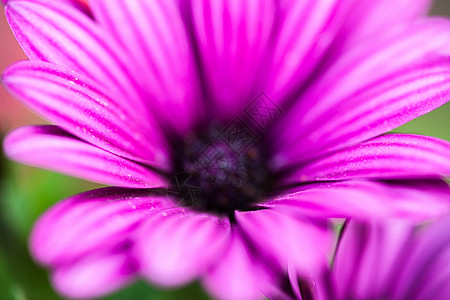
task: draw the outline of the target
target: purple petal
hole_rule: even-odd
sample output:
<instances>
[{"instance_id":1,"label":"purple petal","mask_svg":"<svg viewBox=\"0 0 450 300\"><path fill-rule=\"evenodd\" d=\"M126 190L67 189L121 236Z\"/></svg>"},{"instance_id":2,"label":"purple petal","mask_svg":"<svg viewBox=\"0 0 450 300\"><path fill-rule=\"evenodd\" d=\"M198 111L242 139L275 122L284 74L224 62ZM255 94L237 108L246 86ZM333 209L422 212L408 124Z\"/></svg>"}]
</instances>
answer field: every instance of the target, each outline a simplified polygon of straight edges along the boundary
<instances>
[{"instance_id":1,"label":"purple petal","mask_svg":"<svg viewBox=\"0 0 450 300\"><path fill-rule=\"evenodd\" d=\"M372 42L364 44L349 51L332 67L301 97L274 131L273 137L278 144L282 145L283 149L279 156L286 161L302 160L347 146L353 145L393 129L448 102L450 85L450 63L446 56L450 55L450 21L433 20L417 22L405 28L399 29Z\"/></svg>"},{"instance_id":2,"label":"purple petal","mask_svg":"<svg viewBox=\"0 0 450 300\"><path fill-rule=\"evenodd\" d=\"M370 218L403 218L421 221L444 215L450 211L450 187L443 181L438 180L426 181L384 182L360 181L349 181L318 184L307 187L305 189L282 196L268 203L266 205L286 212L297 213L310 216L333 218L351 217L359 219Z\"/></svg>"},{"instance_id":3,"label":"purple petal","mask_svg":"<svg viewBox=\"0 0 450 300\"><path fill-rule=\"evenodd\" d=\"M277 15L279 29L274 45L271 74L265 92L276 101L282 101L287 94L300 87L305 80L309 78L317 65L329 47L334 37L340 28L348 12L349 1L301 1L292 0L288 1L280 1Z\"/></svg>"},{"instance_id":4,"label":"purple petal","mask_svg":"<svg viewBox=\"0 0 450 300\"><path fill-rule=\"evenodd\" d=\"M352 13L348 14L346 21L341 31L341 33L337 38L340 44L344 43L346 45L339 45L344 49L360 42L364 42L364 39L386 31L398 24L410 22L426 14L429 10L433 1L431 0L419 0L415 1L405 0L399 0L395 1L387 0L380 0L376 1L366 0L357 0L353 2Z\"/></svg>"},{"instance_id":5,"label":"purple petal","mask_svg":"<svg viewBox=\"0 0 450 300\"><path fill-rule=\"evenodd\" d=\"M131 282L136 276L136 268L135 264L126 253L109 253L100 255L90 255L72 264L59 266L52 274L52 283L56 290L65 297L72 299L90 299L99 297L113 292L121 288Z\"/></svg>"},{"instance_id":6,"label":"purple petal","mask_svg":"<svg viewBox=\"0 0 450 300\"><path fill-rule=\"evenodd\" d=\"M304 181L327 181L368 178L380 179L411 178L443 177L450 176L450 142L427 136L392 134L375 138L369 141L340 151L311 163L291 174L285 179L285 183L296 183Z\"/></svg>"},{"instance_id":7,"label":"purple petal","mask_svg":"<svg viewBox=\"0 0 450 300\"><path fill-rule=\"evenodd\" d=\"M89 17L72 5L53 1L35 0L13 0L8 2L6 9L7 18L13 32L28 57L32 60L49 62L64 66L81 73L89 76L113 92L115 96L123 99L123 103L130 111L139 112L143 117L147 117L147 110L143 104L137 83L139 76L135 74L137 66L133 66L129 59L124 55L125 51L99 26Z\"/></svg>"},{"instance_id":8,"label":"purple petal","mask_svg":"<svg viewBox=\"0 0 450 300\"><path fill-rule=\"evenodd\" d=\"M63 5L70 5L82 11L87 14L89 14L85 0L62 0L58 1L65 4ZM5 5L9 2L17 1L15 0L1 0L0 3ZM41 0L35 0L34 1L38 2Z\"/></svg>"},{"instance_id":9,"label":"purple petal","mask_svg":"<svg viewBox=\"0 0 450 300\"><path fill-rule=\"evenodd\" d=\"M212 113L220 114L218 117L231 118L240 113L245 104L260 93L262 80L258 76L265 76L259 71L267 63L265 51L268 45L275 14L275 5L273 0L255 0L243 1L235 0L221 1L205 0L203 1L191 1L194 26L195 33L206 82L205 86L210 88L210 99L217 109L212 109Z\"/></svg>"},{"instance_id":10,"label":"purple petal","mask_svg":"<svg viewBox=\"0 0 450 300\"><path fill-rule=\"evenodd\" d=\"M448 102L450 98L450 61L446 58L403 72L397 73L384 79L373 86L367 87L361 92L354 95L351 99L339 104L337 111L332 109L317 118L311 128L312 134L304 138L312 144L308 151L314 151L319 145L329 151L334 148L354 144L395 128L432 110Z\"/></svg>"},{"instance_id":11,"label":"purple petal","mask_svg":"<svg viewBox=\"0 0 450 300\"><path fill-rule=\"evenodd\" d=\"M411 237L412 229L411 224L395 221L383 221L382 225L373 222L369 223L362 223L350 222L344 230L344 234L337 251L333 273L333 277L336 289L336 299L380 299L386 297L385 293L390 288L388 287L397 284L393 276L399 276L401 271L395 269L396 264L402 265L402 262L407 255L403 250L408 250L411 245ZM407 298L391 298L394 299L409 299Z\"/></svg>"},{"instance_id":12,"label":"purple petal","mask_svg":"<svg viewBox=\"0 0 450 300\"><path fill-rule=\"evenodd\" d=\"M306 219L296 218L278 211L270 209L257 211L236 213L236 218L239 225L247 236L257 245L258 249L267 255L273 256L279 264L281 269L286 268L287 261L293 266L297 272L306 273L314 272L327 264L327 254L331 251L333 240L333 236L330 229L322 224L316 224Z\"/></svg>"},{"instance_id":13,"label":"purple petal","mask_svg":"<svg viewBox=\"0 0 450 300\"><path fill-rule=\"evenodd\" d=\"M407 262L402 265L403 275L394 288L394 294L396 299L445 299L450 293L450 288L449 284L450 278L450 236L449 232L450 224L450 217L448 216L435 222L420 232L417 236L414 245L410 245L404 252L409 254L403 256L408 258Z\"/></svg>"},{"instance_id":14,"label":"purple petal","mask_svg":"<svg viewBox=\"0 0 450 300\"><path fill-rule=\"evenodd\" d=\"M98 0L89 2L97 21L114 35L141 67L142 76L145 80L145 87L152 102L152 110L156 115L165 119L161 123L169 121L179 131L185 131L192 127L194 122L202 115L203 104L199 94L196 70L194 64L194 58L176 1L146 1L142 0L130 1L119 1Z\"/></svg>"},{"instance_id":15,"label":"purple petal","mask_svg":"<svg viewBox=\"0 0 450 300\"><path fill-rule=\"evenodd\" d=\"M229 242L230 234L230 225L228 221L221 220L217 217L194 213L182 208L160 211L145 222L139 232L141 238L137 241L136 254L140 261L142 274L152 282L165 287L172 287L185 284L203 275L220 258Z\"/></svg>"},{"instance_id":16,"label":"purple petal","mask_svg":"<svg viewBox=\"0 0 450 300\"><path fill-rule=\"evenodd\" d=\"M310 96L322 96L316 101L310 101L304 104L309 107L314 107L310 115L305 116L308 122L317 118L320 114L329 109L334 105L343 103L357 91L370 86L384 78L397 74L404 74L401 72L413 71L418 67L425 68L435 61L450 54L450 43L448 39L450 32L450 23L447 19L429 18L409 24L397 27L373 40L355 47L350 50L325 72L320 80L311 87L310 94L304 95L305 99Z\"/></svg>"},{"instance_id":17,"label":"purple petal","mask_svg":"<svg viewBox=\"0 0 450 300\"><path fill-rule=\"evenodd\" d=\"M164 179L147 168L136 163L118 156L77 139L58 127L50 125L45 126L36 126L22 127L11 132L4 141L5 152L11 159L34 166L48 169L107 185L113 185L125 187L144 188L164 186L166 184Z\"/></svg>"},{"instance_id":18,"label":"purple petal","mask_svg":"<svg viewBox=\"0 0 450 300\"><path fill-rule=\"evenodd\" d=\"M363 223L351 221L346 226L336 254L330 285L319 285L319 290L323 293L332 293L336 299L445 299L450 291L448 285L450 277L450 237L448 230L450 223L450 217L443 218L424 228L421 225L420 231L410 224L393 220L384 220L380 222L367 222Z\"/></svg>"},{"instance_id":19,"label":"purple petal","mask_svg":"<svg viewBox=\"0 0 450 300\"><path fill-rule=\"evenodd\" d=\"M10 90L14 94L35 111L51 121L59 125L64 129L88 142L119 155L145 162L149 162L159 167L165 167L166 161L166 154L162 151L165 146L159 133L154 131L146 131L147 127L141 127L142 120L124 111L107 96L97 90L97 86L84 76L76 73L65 68L42 62L31 62L27 61L14 64L3 73L3 82Z\"/></svg>"},{"instance_id":20,"label":"purple petal","mask_svg":"<svg viewBox=\"0 0 450 300\"><path fill-rule=\"evenodd\" d=\"M267 288L267 286L273 286L275 281L274 275L268 270L266 265L253 254L247 246L244 237L236 229L233 233L229 246L225 253L217 260L217 264L207 275L203 280L203 284L207 291L217 299L246 299L250 300L257 299L265 299L264 295L261 291Z\"/></svg>"},{"instance_id":21,"label":"purple petal","mask_svg":"<svg viewBox=\"0 0 450 300\"><path fill-rule=\"evenodd\" d=\"M69 263L79 257L84 257L89 253L93 253L118 246L131 238L131 234L140 222L158 210L173 206L165 197L152 195L150 190L134 190L114 188L104 188L83 193L67 199L53 207L42 216L35 225L31 235L30 246L32 254L40 263L53 266Z\"/></svg>"},{"instance_id":22,"label":"purple petal","mask_svg":"<svg viewBox=\"0 0 450 300\"><path fill-rule=\"evenodd\" d=\"M286 300L302 300L301 294L295 295L297 298L292 297L292 296L284 291L278 286L265 286L262 291L266 297L267 299Z\"/></svg>"}]
</instances>

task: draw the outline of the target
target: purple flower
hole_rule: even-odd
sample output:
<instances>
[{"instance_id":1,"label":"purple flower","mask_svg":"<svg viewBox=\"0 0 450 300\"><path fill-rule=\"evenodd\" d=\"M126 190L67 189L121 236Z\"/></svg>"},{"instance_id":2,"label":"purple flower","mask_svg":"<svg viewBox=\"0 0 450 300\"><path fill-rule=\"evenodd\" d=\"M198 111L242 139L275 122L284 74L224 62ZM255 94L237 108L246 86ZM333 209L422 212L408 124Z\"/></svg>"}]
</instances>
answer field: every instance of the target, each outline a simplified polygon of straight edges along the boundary
<instances>
[{"instance_id":1,"label":"purple flower","mask_svg":"<svg viewBox=\"0 0 450 300\"><path fill-rule=\"evenodd\" d=\"M337 300L352 299L356 300L379 299L396 300L409 299L414 300L447 299L450 294L450 266L449 262L450 246L450 235L448 230L450 225L450 217L447 216L424 227L415 226L408 222L397 220L350 221L344 225L331 268L326 268L314 278L307 278L297 277L295 273L289 275L293 288L286 287L273 289L269 292L272 299L287 299Z\"/></svg>"},{"instance_id":2,"label":"purple flower","mask_svg":"<svg viewBox=\"0 0 450 300\"><path fill-rule=\"evenodd\" d=\"M327 222L315 217L407 217L417 221L448 213L450 202L449 186L439 178L450 175L450 144L435 138L400 134L381 135L448 102L450 87L450 21L443 19L421 18L429 1L284 1L262 0L199 1L91 0L89 12L72 1L8 0L6 14L14 34L31 60L13 65L3 73L3 82L16 97L55 125L22 127L10 133L3 144L9 158L115 187L86 192L63 201L43 215L33 230L30 246L36 260L51 268L54 286L67 297L94 297L116 290L139 275L161 286L174 287L200 278L208 291L219 299L259 299L265 287L279 283L288 266L300 274L313 274L326 264L333 237Z\"/></svg>"},{"instance_id":3,"label":"purple flower","mask_svg":"<svg viewBox=\"0 0 450 300\"><path fill-rule=\"evenodd\" d=\"M323 284L319 285L319 299L409 299L413 300L426 299L447 299L450 294L450 266L449 262L450 246L450 217L435 222L426 228L412 230L411 225L397 220L379 223L375 222L366 223L350 222L345 230L335 257L335 263L331 270L326 274Z\"/></svg>"}]
</instances>

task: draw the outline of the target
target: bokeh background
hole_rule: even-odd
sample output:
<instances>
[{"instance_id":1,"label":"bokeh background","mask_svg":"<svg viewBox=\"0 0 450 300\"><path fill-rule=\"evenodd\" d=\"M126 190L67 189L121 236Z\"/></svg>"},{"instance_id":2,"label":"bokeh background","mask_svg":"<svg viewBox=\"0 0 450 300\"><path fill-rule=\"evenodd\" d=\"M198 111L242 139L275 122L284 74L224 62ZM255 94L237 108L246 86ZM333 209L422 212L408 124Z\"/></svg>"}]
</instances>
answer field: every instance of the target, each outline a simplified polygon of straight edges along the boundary
<instances>
[{"instance_id":1,"label":"bokeh background","mask_svg":"<svg viewBox=\"0 0 450 300\"><path fill-rule=\"evenodd\" d=\"M51 172L17 164L7 160L0 151L0 300L52 300L63 299L54 292L49 284L47 271L36 265L28 254L27 243L29 234L33 224L40 214L52 205L62 199L77 193L99 187L94 184ZM144 282L137 282L129 287L104 299L110 300L185 299L208 299L197 283L179 290L163 290L152 287ZM0 85L0 141L8 131L21 125L46 123L9 95ZM414 133L435 136L450 141L450 103L395 130L399 132ZM11 63L26 58L14 38L8 27L3 11L0 13L0 71ZM450 0L436 0L431 15L450 16Z\"/></svg>"}]
</instances>

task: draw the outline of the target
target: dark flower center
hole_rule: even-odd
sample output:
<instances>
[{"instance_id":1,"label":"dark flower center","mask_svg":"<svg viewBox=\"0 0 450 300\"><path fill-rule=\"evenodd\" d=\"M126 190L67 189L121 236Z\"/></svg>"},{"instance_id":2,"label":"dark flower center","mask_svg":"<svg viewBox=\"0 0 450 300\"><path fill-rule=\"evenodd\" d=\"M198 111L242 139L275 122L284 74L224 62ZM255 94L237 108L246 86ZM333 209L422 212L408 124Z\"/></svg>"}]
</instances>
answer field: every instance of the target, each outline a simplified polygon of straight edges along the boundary
<instances>
[{"instance_id":1,"label":"dark flower center","mask_svg":"<svg viewBox=\"0 0 450 300\"><path fill-rule=\"evenodd\" d=\"M179 201L179 205L188 206L197 210L211 212L222 215L227 215L232 219L235 210L251 210L257 208L257 204L266 194L270 185L270 174L266 165L267 156L255 132L239 119L227 127L209 126L207 130L201 130L188 135L174 143L173 149L174 157L174 167L175 175L171 178L169 191Z\"/></svg>"}]
</instances>

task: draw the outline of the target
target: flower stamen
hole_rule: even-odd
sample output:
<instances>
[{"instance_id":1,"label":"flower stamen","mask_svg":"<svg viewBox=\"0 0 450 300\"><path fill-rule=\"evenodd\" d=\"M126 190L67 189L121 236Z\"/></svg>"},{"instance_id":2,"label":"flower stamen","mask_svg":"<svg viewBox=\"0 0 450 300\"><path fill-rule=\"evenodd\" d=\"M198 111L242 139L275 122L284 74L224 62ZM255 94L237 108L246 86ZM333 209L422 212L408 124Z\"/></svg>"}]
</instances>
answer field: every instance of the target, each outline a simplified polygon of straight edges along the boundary
<instances>
[{"instance_id":1,"label":"flower stamen","mask_svg":"<svg viewBox=\"0 0 450 300\"><path fill-rule=\"evenodd\" d=\"M223 131L220 127L212 126L208 130L189 134L174 146L175 175L171 180L170 191L177 196L180 205L192 207L197 210L211 212L222 215L232 216L236 210L251 210L256 208L256 204L261 201L269 188L270 175L266 165L267 157L258 142L254 141L242 148L242 141L254 138L251 134L243 134L237 139L223 139Z\"/></svg>"}]
</instances>

